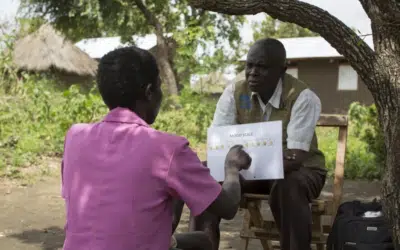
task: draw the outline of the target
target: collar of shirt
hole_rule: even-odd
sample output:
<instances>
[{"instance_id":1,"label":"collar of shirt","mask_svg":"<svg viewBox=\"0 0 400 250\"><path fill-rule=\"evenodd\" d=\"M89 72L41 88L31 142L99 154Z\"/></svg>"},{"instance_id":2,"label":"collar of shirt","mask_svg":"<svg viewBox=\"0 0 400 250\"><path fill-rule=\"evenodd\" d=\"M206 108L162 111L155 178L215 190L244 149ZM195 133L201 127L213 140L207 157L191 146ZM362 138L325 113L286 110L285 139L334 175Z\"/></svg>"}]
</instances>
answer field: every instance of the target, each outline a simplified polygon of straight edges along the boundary
<instances>
[{"instance_id":1,"label":"collar of shirt","mask_svg":"<svg viewBox=\"0 0 400 250\"><path fill-rule=\"evenodd\" d=\"M282 79L280 79L273 94L269 100L268 103L269 104L274 107L274 108L279 109L282 92ZM264 113L266 109L266 103L265 105L258 93L254 92L252 92L252 96L257 96L258 99L262 110L263 110Z\"/></svg>"},{"instance_id":2,"label":"collar of shirt","mask_svg":"<svg viewBox=\"0 0 400 250\"><path fill-rule=\"evenodd\" d=\"M106 116L103 120L103 122L111 122L122 123L137 124L143 126L149 127L149 125L141 118L135 113L127 108L118 107L113 109L106 115Z\"/></svg>"}]
</instances>

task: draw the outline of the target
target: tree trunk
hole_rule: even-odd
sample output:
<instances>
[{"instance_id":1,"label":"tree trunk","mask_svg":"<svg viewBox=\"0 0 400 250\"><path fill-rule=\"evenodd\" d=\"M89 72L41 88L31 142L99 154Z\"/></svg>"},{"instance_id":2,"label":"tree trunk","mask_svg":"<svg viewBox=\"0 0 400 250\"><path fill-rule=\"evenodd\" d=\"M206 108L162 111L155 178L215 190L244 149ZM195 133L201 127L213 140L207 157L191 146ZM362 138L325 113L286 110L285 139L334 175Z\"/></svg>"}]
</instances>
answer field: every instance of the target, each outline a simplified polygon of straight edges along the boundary
<instances>
[{"instance_id":1,"label":"tree trunk","mask_svg":"<svg viewBox=\"0 0 400 250\"><path fill-rule=\"evenodd\" d=\"M385 173L382 182L382 196L385 216L393 227L393 238L395 249L400 249L400 4L398 0L387 0L383 1L369 0L359 0L371 21L375 52L353 31L342 22L324 10L302 1L292 0L189 0L191 6L222 13L235 15L254 14L264 12L279 20L297 24L319 34L324 38L341 54L346 58L359 75L373 95L379 114L380 122L384 131L387 154Z\"/></svg>"},{"instance_id":2,"label":"tree trunk","mask_svg":"<svg viewBox=\"0 0 400 250\"><path fill-rule=\"evenodd\" d=\"M400 114L399 110L390 110L387 108L381 108L380 113L381 111L380 117L385 125L383 127L384 131L386 131L385 136L385 141L387 152L386 167L382 183L382 194L384 213L389 222L392 226L393 230L393 237L395 245L395 249L400 249Z\"/></svg>"},{"instance_id":3,"label":"tree trunk","mask_svg":"<svg viewBox=\"0 0 400 250\"><path fill-rule=\"evenodd\" d=\"M178 85L175 73L169 59L169 49L168 45L163 37L158 37L158 34L157 36L157 60L160 70L162 80L167 84L170 96L171 95L178 95Z\"/></svg>"},{"instance_id":4,"label":"tree trunk","mask_svg":"<svg viewBox=\"0 0 400 250\"><path fill-rule=\"evenodd\" d=\"M384 213L389 222L393 228L393 236L395 244L395 249L400 249L400 27L390 28L376 21L372 26L375 50L379 54L378 64L375 69L375 76L377 75L374 86L371 90L379 113L380 122L384 132L386 151L387 151L386 160L386 167L382 182L382 194Z\"/></svg>"},{"instance_id":5,"label":"tree trunk","mask_svg":"<svg viewBox=\"0 0 400 250\"><path fill-rule=\"evenodd\" d=\"M170 95L178 95L178 85L176 77L171 63L169 59L170 53L169 54L170 49L168 45L168 39L165 37L162 25L153 14L147 8L141 0L134 0L136 5L144 15L148 23L154 27L157 40L157 62L160 69L161 77L163 81L167 84Z\"/></svg>"},{"instance_id":6,"label":"tree trunk","mask_svg":"<svg viewBox=\"0 0 400 250\"><path fill-rule=\"evenodd\" d=\"M371 90L379 115L380 123L384 133L386 152L386 165L383 178L381 191L383 203L384 213L389 222L392 226L393 230L393 240L395 245L395 249L400 249L400 161L400 57L388 57L386 56L379 59L374 72L374 86ZM379 51L379 38L376 42L375 46ZM391 53L396 53L392 49Z\"/></svg>"}]
</instances>

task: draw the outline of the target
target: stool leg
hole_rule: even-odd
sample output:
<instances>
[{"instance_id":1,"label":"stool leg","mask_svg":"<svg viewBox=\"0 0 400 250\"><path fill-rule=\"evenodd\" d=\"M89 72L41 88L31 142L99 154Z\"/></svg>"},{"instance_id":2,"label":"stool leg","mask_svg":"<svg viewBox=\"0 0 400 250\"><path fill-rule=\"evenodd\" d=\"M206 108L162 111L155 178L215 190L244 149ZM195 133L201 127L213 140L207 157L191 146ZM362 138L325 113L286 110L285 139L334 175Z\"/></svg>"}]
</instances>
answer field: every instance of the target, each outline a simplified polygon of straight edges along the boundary
<instances>
[{"instance_id":1,"label":"stool leg","mask_svg":"<svg viewBox=\"0 0 400 250\"><path fill-rule=\"evenodd\" d=\"M195 218L192 214L191 212L190 214L189 220L188 225L189 223L188 228L188 232L192 232L196 230L195 219Z\"/></svg>"},{"instance_id":2,"label":"stool leg","mask_svg":"<svg viewBox=\"0 0 400 250\"><path fill-rule=\"evenodd\" d=\"M261 200L256 200L258 201L253 201L248 203L248 207L251 219L253 225L259 228L262 228L264 223L262 215L260 210L261 208ZM262 245L264 250L270 250L271 248L271 243L269 240L263 239L259 239Z\"/></svg>"},{"instance_id":3,"label":"stool leg","mask_svg":"<svg viewBox=\"0 0 400 250\"><path fill-rule=\"evenodd\" d=\"M260 239L262 246L264 250L271 250L273 249L272 245L272 241L267 240L263 239Z\"/></svg>"},{"instance_id":4,"label":"stool leg","mask_svg":"<svg viewBox=\"0 0 400 250\"><path fill-rule=\"evenodd\" d=\"M249 240L249 238L241 238L240 245L239 249L242 250L248 250Z\"/></svg>"},{"instance_id":5,"label":"stool leg","mask_svg":"<svg viewBox=\"0 0 400 250\"><path fill-rule=\"evenodd\" d=\"M240 233L241 240L240 243L240 250L248 250L249 239L247 236L243 236L242 233L242 232L246 232L247 233L250 229L251 223L249 210L246 208L243 210L245 211L243 219L241 235Z\"/></svg>"}]
</instances>

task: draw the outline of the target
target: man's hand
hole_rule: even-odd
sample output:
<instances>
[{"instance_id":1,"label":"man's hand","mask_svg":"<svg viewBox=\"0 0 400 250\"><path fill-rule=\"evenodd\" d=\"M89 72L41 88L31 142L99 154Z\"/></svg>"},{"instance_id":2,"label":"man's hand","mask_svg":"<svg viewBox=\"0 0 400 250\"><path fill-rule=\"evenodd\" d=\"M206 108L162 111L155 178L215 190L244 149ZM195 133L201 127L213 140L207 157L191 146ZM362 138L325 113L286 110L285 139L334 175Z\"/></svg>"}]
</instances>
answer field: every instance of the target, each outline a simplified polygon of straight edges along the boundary
<instances>
[{"instance_id":1,"label":"man's hand","mask_svg":"<svg viewBox=\"0 0 400 250\"><path fill-rule=\"evenodd\" d=\"M243 146L239 145L236 145L231 148L226 157L225 164L225 169L228 170L235 170L239 171L244 169L248 169L250 167L252 160L250 156L243 150Z\"/></svg>"},{"instance_id":2,"label":"man's hand","mask_svg":"<svg viewBox=\"0 0 400 250\"><path fill-rule=\"evenodd\" d=\"M283 152L284 165L284 170L285 172L289 172L294 171L299 169L307 158L308 158L309 154L307 151L305 151L297 149L288 149Z\"/></svg>"}]
</instances>

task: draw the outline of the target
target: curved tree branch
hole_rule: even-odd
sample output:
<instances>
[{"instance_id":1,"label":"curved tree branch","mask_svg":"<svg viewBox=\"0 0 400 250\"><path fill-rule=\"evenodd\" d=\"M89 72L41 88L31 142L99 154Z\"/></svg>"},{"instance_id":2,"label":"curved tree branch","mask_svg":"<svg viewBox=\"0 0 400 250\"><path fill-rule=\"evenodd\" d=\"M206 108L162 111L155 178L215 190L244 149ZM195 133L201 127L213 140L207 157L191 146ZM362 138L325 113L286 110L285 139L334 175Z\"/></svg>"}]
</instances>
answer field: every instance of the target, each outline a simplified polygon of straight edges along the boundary
<instances>
[{"instance_id":1,"label":"curved tree branch","mask_svg":"<svg viewBox=\"0 0 400 250\"><path fill-rule=\"evenodd\" d=\"M313 5L301 1L293 0L254 0L250 1L246 0L189 0L190 4L195 7L226 14L237 15L249 15L264 12L275 18L285 22L295 23L310 30L318 33L330 43L338 52L344 56L359 74L363 80L371 78L377 58L376 53L351 29L338 19L324 10ZM372 88L373 82L371 80L365 82L369 88Z\"/></svg>"},{"instance_id":2,"label":"curved tree branch","mask_svg":"<svg viewBox=\"0 0 400 250\"><path fill-rule=\"evenodd\" d=\"M157 37L159 36L163 37L164 35L163 28L161 24L157 19L148 9L141 0L134 0L134 1L136 5L146 18L147 22L155 28L155 31L157 35Z\"/></svg>"}]
</instances>

